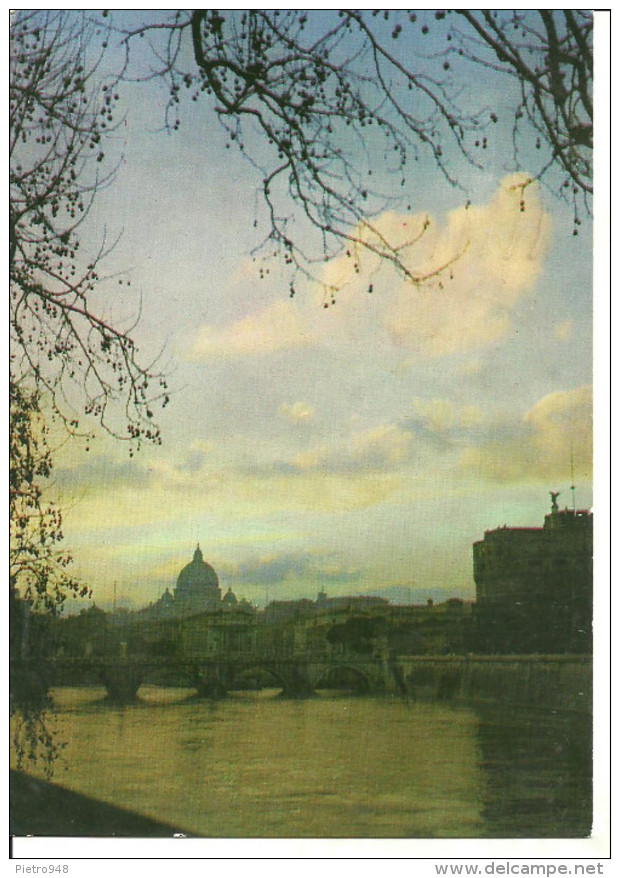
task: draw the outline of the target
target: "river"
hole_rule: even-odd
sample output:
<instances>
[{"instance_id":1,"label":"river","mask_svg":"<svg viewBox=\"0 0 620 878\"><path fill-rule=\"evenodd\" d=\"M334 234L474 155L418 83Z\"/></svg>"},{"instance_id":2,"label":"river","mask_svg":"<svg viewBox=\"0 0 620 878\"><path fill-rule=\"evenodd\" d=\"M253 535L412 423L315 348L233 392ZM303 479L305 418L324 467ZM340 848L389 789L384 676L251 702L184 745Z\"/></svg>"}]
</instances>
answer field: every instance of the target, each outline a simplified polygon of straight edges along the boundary
<instances>
[{"instance_id":1,"label":"river","mask_svg":"<svg viewBox=\"0 0 620 878\"><path fill-rule=\"evenodd\" d=\"M190 692L146 686L140 690L140 702L116 707L105 701L103 688L60 688L52 692L56 712L53 724L58 738L67 743L53 781L70 789L172 825L189 834L202 837L499 838L583 837L589 835L591 815L591 749L588 717L573 713L485 707L341 694L289 701L268 690L235 694L215 703L190 697Z\"/></svg>"}]
</instances>

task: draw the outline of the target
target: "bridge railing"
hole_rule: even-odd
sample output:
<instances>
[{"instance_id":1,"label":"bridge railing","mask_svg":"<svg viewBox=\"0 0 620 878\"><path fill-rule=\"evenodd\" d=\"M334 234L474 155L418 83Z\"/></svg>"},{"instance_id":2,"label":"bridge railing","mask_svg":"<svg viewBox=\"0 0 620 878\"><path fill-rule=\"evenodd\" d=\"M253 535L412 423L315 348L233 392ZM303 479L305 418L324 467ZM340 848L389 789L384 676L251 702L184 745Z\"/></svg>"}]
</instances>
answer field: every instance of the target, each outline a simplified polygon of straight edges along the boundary
<instances>
[{"instance_id":1,"label":"bridge railing","mask_svg":"<svg viewBox=\"0 0 620 878\"><path fill-rule=\"evenodd\" d=\"M247 664L283 661L294 662L336 660L343 657L330 650L313 650L293 649L275 646L258 648L254 650L239 650L229 649L217 651L201 651L197 650L173 656L159 656L140 651L134 653L124 650L118 653L103 655L57 655L46 660L53 666L94 667L136 665L154 667L174 667L208 663L226 663Z\"/></svg>"}]
</instances>

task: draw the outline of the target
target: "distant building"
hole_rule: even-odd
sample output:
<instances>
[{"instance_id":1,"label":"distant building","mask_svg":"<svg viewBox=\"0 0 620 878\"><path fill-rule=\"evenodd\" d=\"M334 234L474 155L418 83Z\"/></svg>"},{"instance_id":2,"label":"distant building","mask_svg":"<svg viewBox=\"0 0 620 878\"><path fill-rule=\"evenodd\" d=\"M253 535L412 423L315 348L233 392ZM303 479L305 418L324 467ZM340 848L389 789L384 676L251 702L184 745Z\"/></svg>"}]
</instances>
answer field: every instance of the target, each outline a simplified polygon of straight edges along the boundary
<instances>
[{"instance_id":1,"label":"distant building","mask_svg":"<svg viewBox=\"0 0 620 878\"><path fill-rule=\"evenodd\" d=\"M382 597L371 595L360 595L329 597L323 590L317 596L316 607L321 610L346 610L350 612L357 611L370 611L387 608L390 604L388 599Z\"/></svg>"},{"instance_id":2,"label":"distant building","mask_svg":"<svg viewBox=\"0 0 620 878\"><path fill-rule=\"evenodd\" d=\"M185 617L206 613L214 613L222 611L253 612L255 608L246 600L239 601L230 587L223 597L217 574L213 567L205 561L200 546L197 546L191 561L179 573L174 593L168 587L158 601L133 616L151 619L165 619Z\"/></svg>"},{"instance_id":3,"label":"distant building","mask_svg":"<svg viewBox=\"0 0 620 878\"><path fill-rule=\"evenodd\" d=\"M558 509L556 492L552 492L552 511L546 516L542 527L500 528L486 532L483 539L473 544L474 578L476 582L478 646L479 651L499 653L542 653L589 652L592 647L592 595L593 517L588 510Z\"/></svg>"},{"instance_id":4,"label":"distant building","mask_svg":"<svg viewBox=\"0 0 620 878\"><path fill-rule=\"evenodd\" d=\"M271 602L259 616L260 631L259 635L266 646L277 650L335 655L372 655L380 648L393 655L434 655L461 654L471 651L473 604L454 597L438 605L431 602L415 605L393 605L386 599L372 595L329 597L321 591L315 603L309 600Z\"/></svg>"},{"instance_id":5,"label":"distant building","mask_svg":"<svg viewBox=\"0 0 620 878\"><path fill-rule=\"evenodd\" d=\"M264 618L269 621L278 621L301 616L314 615L318 613L335 612L367 612L386 608L390 605L388 600L384 598L370 595L341 596L331 598L323 591L319 591L316 602L306 598L284 601L272 601L264 608Z\"/></svg>"},{"instance_id":6,"label":"distant building","mask_svg":"<svg viewBox=\"0 0 620 878\"><path fill-rule=\"evenodd\" d=\"M197 546L192 561L183 568L178 576L176 588L174 594L174 606L182 615L188 615L196 613L214 611L220 608L221 600L221 594L218 577L213 567L204 561L203 555L199 546Z\"/></svg>"},{"instance_id":7,"label":"distant building","mask_svg":"<svg viewBox=\"0 0 620 878\"><path fill-rule=\"evenodd\" d=\"M306 598L291 600L283 600L271 601L264 609L262 614L265 621L271 623L316 613L316 605L314 601Z\"/></svg>"}]
</instances>

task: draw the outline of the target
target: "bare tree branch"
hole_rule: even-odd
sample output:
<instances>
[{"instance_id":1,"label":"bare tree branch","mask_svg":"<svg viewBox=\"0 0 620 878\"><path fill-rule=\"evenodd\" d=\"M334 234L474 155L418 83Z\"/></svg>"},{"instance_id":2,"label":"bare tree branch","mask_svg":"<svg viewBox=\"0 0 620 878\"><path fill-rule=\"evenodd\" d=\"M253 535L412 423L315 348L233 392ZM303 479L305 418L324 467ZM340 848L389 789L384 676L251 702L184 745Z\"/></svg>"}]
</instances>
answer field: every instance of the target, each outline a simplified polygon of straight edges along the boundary
<instances>
[{"instance_id":1,"label":"bare tree branch","mask_svg":"<svg viewBox=\"0 0 620 878\"><path fill-rule=\"evenodd\" d=\"M592 14L578 11L426 11L420 12L351 10L347 11L259 10L177 10L164 21L159 16L121 34L129 48L138 37L148 38L156 65L144 78L165 77L170 91L165 123L174 131L181 125L183 96L210 101L231 146L239 149L263 177L256 183L266 203L270 229L263 249L281 253L294 272L317 278L312 265L327 260L354 243L386 258L413 285L425 284L443 270L437 265L428 273L418 273L400 259L398 249L377 235L373 219L388 207L407 210L405 193L415 180L415 163L430 159L449 183L458 187L462 162L482 168L499 109L476 105L476 67L486 67L495 77L516 79L520 93L514 104L514 166L537 178L545 178L559 195L573 200L577 222L577 197L592 192Z\"/></svg>"}]
</instances>

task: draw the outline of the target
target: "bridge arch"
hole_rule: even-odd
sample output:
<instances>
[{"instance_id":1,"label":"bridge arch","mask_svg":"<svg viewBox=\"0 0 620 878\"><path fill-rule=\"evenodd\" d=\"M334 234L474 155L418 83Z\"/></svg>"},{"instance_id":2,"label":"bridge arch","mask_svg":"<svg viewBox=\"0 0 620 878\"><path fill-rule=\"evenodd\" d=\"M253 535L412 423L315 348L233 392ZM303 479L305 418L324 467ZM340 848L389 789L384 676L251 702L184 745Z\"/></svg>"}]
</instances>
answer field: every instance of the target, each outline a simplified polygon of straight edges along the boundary
<instances>
[{"instance_id":1,"label":"bridge arch","mask_svg":"<svg viewBox=\"0 0 620 878\"><path fill-rule=\"evenodd\" d=\"M143 675L142 684L149 685L167 687L181 687L191 689L198 689L199 667L177 663L168 666L162 665L158 665L151 668L146 667Z\"/></svg>"},{"instance_id":2,"label":"bridge arch","mask_svg":"<svg viewBox=\"0 0 620 878\"><path fill-rule=\"evenodd\" d=\"M317 670L313 683L314 689L323 690L335 689L348 690L360 693L367 693L373 690L373 682L367 672L354 664L344 662L327 665Z\"/></svg>"},{"instance_id":3,"label":"bridge arch","mask_svg":"<svg viewBox=\"0 0 620 878\"><path fill-rule=\"evenodd\" d=\"M237 666L231 671L228 686L229 689L241 689L245 688L241 684L245 681L252 684L247 686L248 689L276 688L284 691L287 687L287 681L281 670L267 663L256 661ZM273 686L268 685L269 681Z\"/></svg>"}]
</instances>

